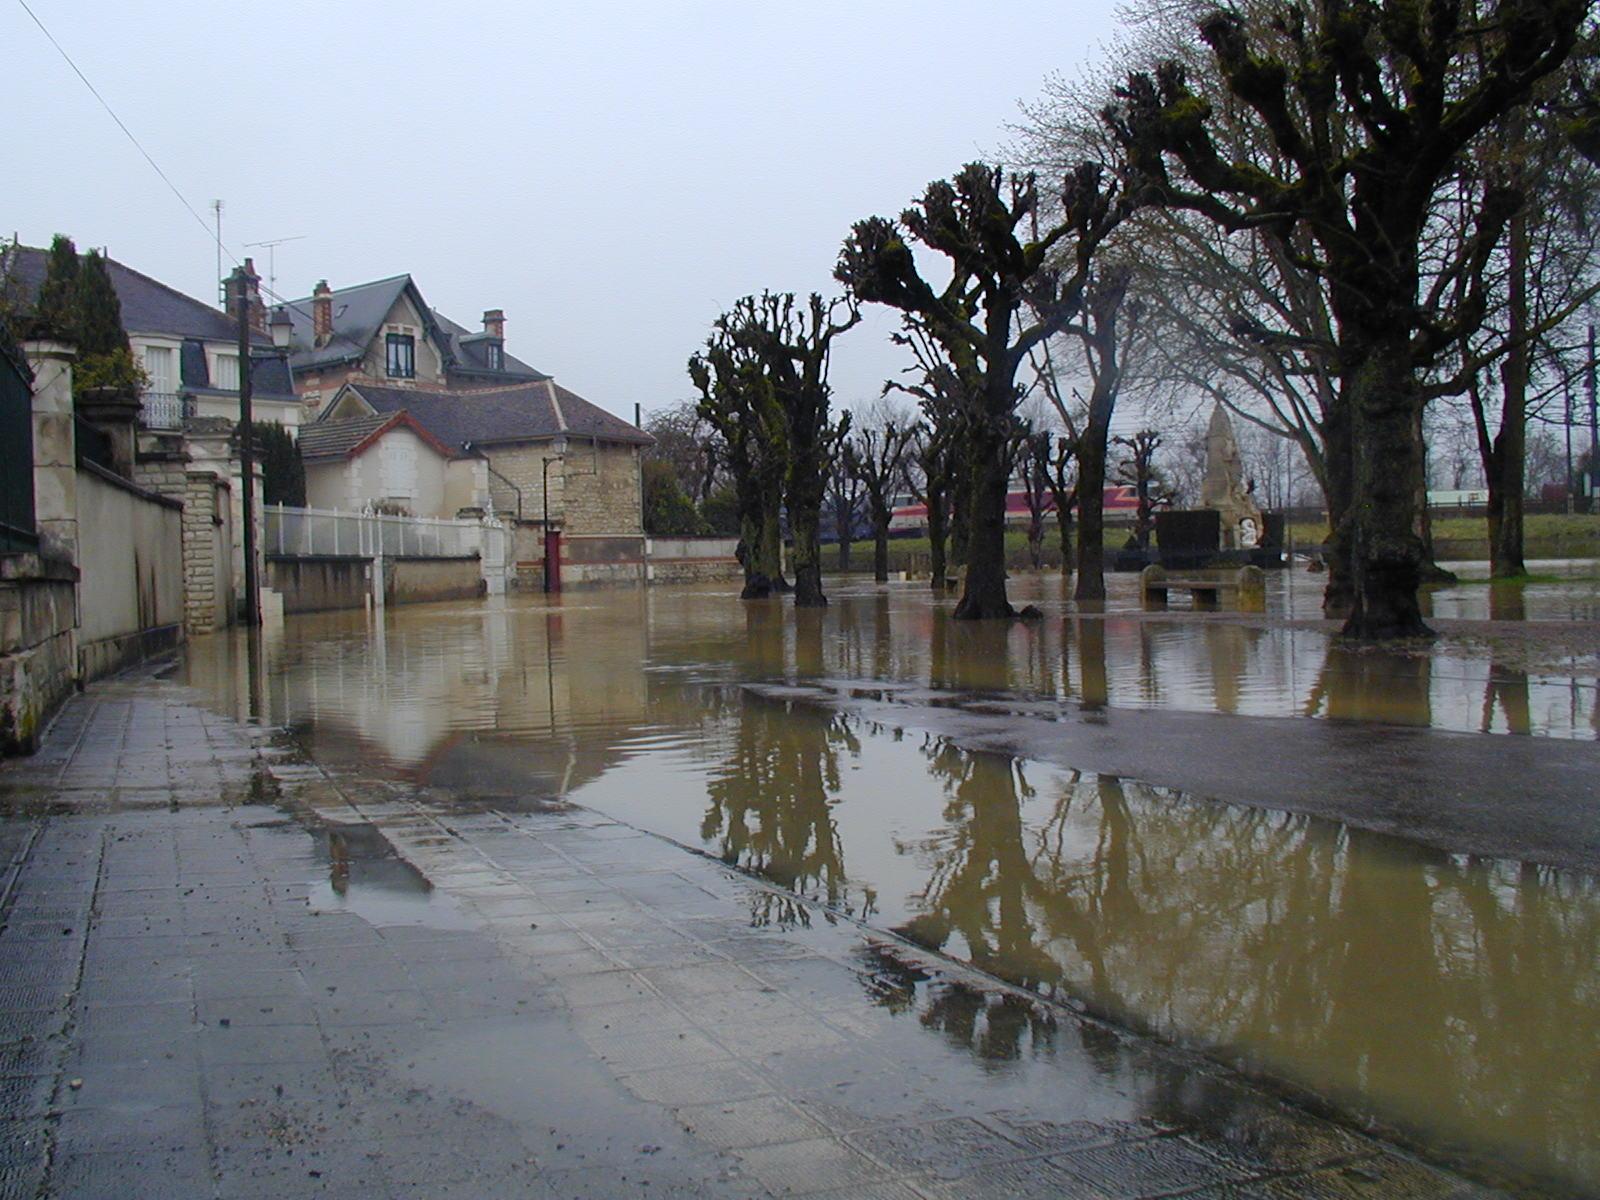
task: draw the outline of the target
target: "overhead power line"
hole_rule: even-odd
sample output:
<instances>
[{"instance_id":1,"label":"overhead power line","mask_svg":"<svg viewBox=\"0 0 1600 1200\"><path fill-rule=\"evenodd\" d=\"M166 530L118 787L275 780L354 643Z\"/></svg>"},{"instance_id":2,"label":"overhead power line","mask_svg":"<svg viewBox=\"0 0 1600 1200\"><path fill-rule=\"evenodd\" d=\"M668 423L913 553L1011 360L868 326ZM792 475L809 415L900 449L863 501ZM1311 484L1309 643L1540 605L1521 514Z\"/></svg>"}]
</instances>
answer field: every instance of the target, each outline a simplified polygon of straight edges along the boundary
<instances>
[{"instance_id":1,"label":"overhead power line","mask_svg":"<svg viewBox=\"0 0 1600 1200\"><path fill-rule=\"evenodd\" d=\"M240 260L220 239L132 131L25 0L16 0L20 6L157 175L206 234L208 242L212 242L235 266L241 265ZM309 322L313 317L303 309L278 296L270 285L264 289L269 299L294 311Z\"/></svg>"},{"instance_id":2,"label":"overhead power line","mask_svg":"<svg viewBox=\"0 0 1600 1200\"><path fill-rule=\"evenodd\" d=\"M210 233L205 221L198 212L189 202L95 86L34 12L25 0L18 0L19 4L86 87L157 174L201 227Z\"/></svg>"}]
</instances>

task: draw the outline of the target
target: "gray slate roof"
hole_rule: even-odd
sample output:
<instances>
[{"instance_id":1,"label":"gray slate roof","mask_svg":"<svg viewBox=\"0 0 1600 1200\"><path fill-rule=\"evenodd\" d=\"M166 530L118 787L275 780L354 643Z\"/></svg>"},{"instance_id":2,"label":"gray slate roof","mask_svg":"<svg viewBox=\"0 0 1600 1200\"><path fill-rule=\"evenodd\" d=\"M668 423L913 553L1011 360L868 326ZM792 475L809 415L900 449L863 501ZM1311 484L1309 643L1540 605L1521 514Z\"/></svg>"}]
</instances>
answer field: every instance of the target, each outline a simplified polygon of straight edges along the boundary
<instances>
[{"instance_id":1,"label":"gray slate roof","mask_svg":"<svg viewBox=\"0 0 1600 1200\"><path fill-rule=\"evenodd\" d=\"M325 346L315 346L312 296L289 301L286 308L292 324L290 364L295 372L360 361L398 299L409 288L416 306L433 325L426 332L440 349L446 363L446 374L483 374L486 380L515 378L544 379L548 376L507 353L504 372L489 372L482 348L463 344L461 339L473 336L469 330L427 306L408 273L332 291L330 298L334 332Z\"/></svg>"},{"instance_id":2,"label":"gray slate roof","mask_svg":"<svg viewBox=\"0 0 1600 1200\"><path fill-rule=\"evenodd\" d=\"M452 376L473 376L472 382L488 387L496 379L514 379L520 376L533 380L542 380L551 377L508 353L503 354L503 368L497 371L489 367L487 356L488 339L480 331L474 332L460 325L436 310L429 310L441 333L449 338L452 362L446 372Z\"/></svg>"},{"instance_id":3,"label":"gray slate roof","mask_svg":"<svg viewBox=\"0 0 1600 1200\"><path fill-rule=\"evenodd\" d=\"M616 417L560 385L549 379L499 388L450 392L385 387L357 382L347 385L379 413L388 414L404 410L451 448L464 448L468 443L484 444L551 439L563 435L637 445L650 445L654 439L635 426Z\"/></svg>"},{"instance_id":4,"label":"gray slate roof","mask_svg":"<svg viewBox=\"0 0 1600 1200\"><path fill-rule=\"evenodd\" d=\"M373 416L365 416L335 421L321 421L304 424L299 429L298 443L302 457L307 460L344 457L373 433L393 419L394 413L383 412Z\"/></svg>"},{"instance_id":5,"label":"gray slate roof","mask_svg":"<svg viewBox=\"0 0 1600 1200\"><path fill-rule=\"evenodd\" d=\"M238 341L237 323L218 308L186 295L108 257L107 270L120 301L124 328L130 333L144 333L218 341ZM42 249L16 245L0 256L0 276L17 287L24 301L32 303L45 276L48 253ZM270 336L252 332L251 346L272 350Z\"/></svg>"},{"instance_id":6,"label":"gray slate roof","mask_svg":"<svg viewBox=\"0 0 1600 1200\"><path fill-rule=\"evenodd\" d=\"M124 330L131 334L150 334L184 339L180 352L180 381L185 388L211 390L203 342L238 342L238 323L219 309L190 297L108 257L105 262L121 307ZM0 254L0 290L31 306L45 277L49 252L37 248L14 245ZM252 386L257 395L290 398L295 394L287 365L267 335L252 332Z\"/></svg>"}]
</instances>

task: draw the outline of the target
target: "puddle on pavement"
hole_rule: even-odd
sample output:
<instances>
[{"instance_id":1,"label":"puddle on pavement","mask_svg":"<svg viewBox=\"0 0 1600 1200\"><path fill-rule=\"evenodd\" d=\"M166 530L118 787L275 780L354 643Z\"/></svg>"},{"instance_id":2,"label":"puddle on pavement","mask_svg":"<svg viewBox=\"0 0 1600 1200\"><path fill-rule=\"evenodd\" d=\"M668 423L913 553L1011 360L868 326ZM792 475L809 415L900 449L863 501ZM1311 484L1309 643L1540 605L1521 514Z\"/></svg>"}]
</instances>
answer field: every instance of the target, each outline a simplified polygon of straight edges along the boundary
<instances>
[{"instance_id":1,"label":"puddle on pavement","mask_svg":"<svg viewBox=\"0 0 1600 1200\"><path fill-rule=\"evenodd\" d=\"M326 860L327 875L312 886L307 902L314 911L347 911L376 926L410 925L449 930L475 930L479 923L451 898L435 890L425 876L397 856L380 831L371 825L323 825L311 828L319 856Z\"/></svg>"},{"instance_id":2,"label":"puddle on pavement","mask_svg":"<svg viewBox=\"0 0 1600 1200\"><path fill-rule=\"evenodd\" d=\"M962 749L797 700L809 680L906 703L972 705L1045 714L1136 707L1392 724L1466 732L1593 740L1600 732L1594 662L1540 649L1540 639L1457 641L1435 654L1351 650L1315 627L1133 618L1125 579L1103 619L1064 613L1058 580L1019 580L1014 598L1046 608L1040 624L959 627L916 586L837 589L825 614L738 603L729 589L683 588L393 609L379 622L359 613L296 617L265 648L264 713L322 761L360 764L511 808L571 800L690 844L866 921L1046 995L1077 997L1121 1022L1192 1043L1407 1132L1437 1153L1594 1185L1600 1178L1600 1082L1592 1050L1600 1041L1600 882L1590 876L1445 853L1313 818L1192 800L1178 791ZM236 707L240 641L214 637L190 647L186 680ZM1594 608L1596 585L1580 582L1523 588L1526 619ZM332 883L320 902L432 907L416 887L363 886L359 855L343 895ZM1043 1035L1018 1011L971 1045L1002 1063L1006 1044ZM1316 582L1275 580L1274 611L1314 615ZM1497 603L1488 585L1468 583L1433 594L1433 607Z\"/></svg>"}]
</instances>

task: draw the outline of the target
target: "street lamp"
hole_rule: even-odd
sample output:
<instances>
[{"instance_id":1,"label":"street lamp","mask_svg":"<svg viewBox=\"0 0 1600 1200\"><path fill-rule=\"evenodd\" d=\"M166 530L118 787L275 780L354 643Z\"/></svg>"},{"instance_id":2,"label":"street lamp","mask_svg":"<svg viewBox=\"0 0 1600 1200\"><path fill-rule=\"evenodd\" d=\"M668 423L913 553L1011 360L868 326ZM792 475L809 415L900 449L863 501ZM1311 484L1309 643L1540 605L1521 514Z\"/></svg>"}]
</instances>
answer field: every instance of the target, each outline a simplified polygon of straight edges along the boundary
<instances>
[{"instance_id":1,"label":"street lamp","mask_svg":"<svg viewBox=\"0 0 1600 1200\"><path fill-rule=\"evenodd\" d=\"M566 439L558 436L552 443L553 454L543 457L541 464L542 488L543 496L542 513L544 540L543 591L548 594L552 589L553 557L559 553L559 535L552 536L548 489L548 471L551 464L563 462L566 449Z\"/></svg>"}]
</instances>

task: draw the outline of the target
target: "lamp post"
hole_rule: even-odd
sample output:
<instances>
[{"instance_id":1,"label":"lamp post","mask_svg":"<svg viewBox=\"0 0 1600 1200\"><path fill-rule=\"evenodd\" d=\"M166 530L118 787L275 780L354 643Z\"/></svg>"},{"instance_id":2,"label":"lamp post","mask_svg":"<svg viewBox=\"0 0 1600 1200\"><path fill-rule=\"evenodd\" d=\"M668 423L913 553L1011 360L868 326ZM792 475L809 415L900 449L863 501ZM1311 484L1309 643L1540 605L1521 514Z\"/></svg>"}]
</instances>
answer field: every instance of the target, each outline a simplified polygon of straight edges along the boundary
<instances>
[{"instance_id":1,"label":"lamp post","mask_svg":"<svg viewBox=\"0 0 1600 1200\"><path fill-rule=\"evenodd\" d=\"M565 438L556 438L552 444L553 454L543 458L541 463L542 491L543 496L541 513L543 522L544 543L543 590L547 594L552 591L553 566L552 558L559 553L559 540L552 537L548 484L548 471L552 463L563 463L566 446Z\"/></svg>"}]
</instances>

